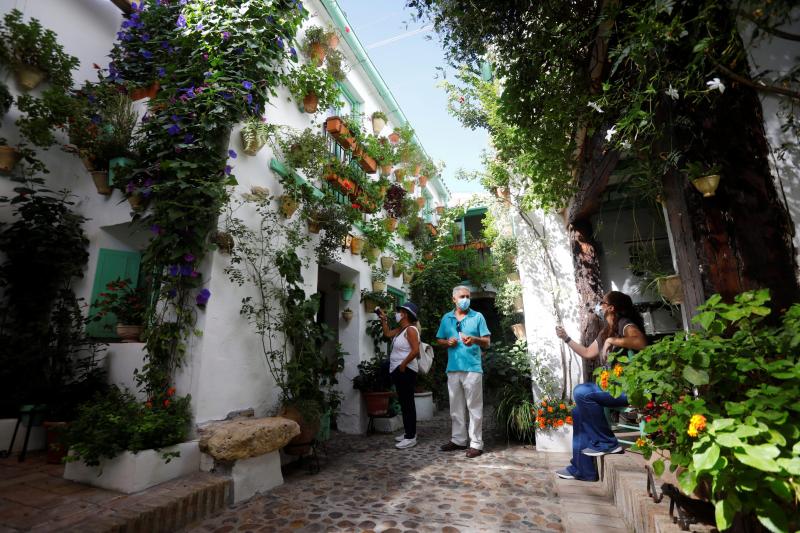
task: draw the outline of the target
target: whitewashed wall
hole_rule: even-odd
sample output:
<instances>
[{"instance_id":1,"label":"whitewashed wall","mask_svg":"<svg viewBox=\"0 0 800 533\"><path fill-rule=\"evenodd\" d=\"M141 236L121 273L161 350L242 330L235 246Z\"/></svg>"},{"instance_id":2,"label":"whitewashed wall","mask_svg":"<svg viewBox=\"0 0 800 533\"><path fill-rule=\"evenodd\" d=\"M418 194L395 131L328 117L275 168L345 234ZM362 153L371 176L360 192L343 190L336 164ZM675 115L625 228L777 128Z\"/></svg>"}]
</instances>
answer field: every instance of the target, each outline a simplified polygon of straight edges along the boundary
<instances>
[{"instance_id":1,"label":"whitewashed wall","mask_svg":"<svg viewBox=\"0 0 800 533\"><path fill-rule=\"evenodd\" d=\"M239 314L240 301L249 291L229 282L224 270L229 263L229 257L215 252L205 259L201 270L212 295L205 311L198 311L198 327L204 334L191 340L185 365L177 375L178 394L192 394L195 422L200 423L225 417L228 413L252 407L258 417L274 413L278 406L279 392L268 372L258 337ZM76 210L88 218L85 230L91 242L89 264L85 277L75 283L76 295L89 301L100 248L142 250L150 233L146 229L129 227L130 208L118 190L110 197L97 195L90 176L77 157L54 147L41 156L52 172L47 179L51 188L68 188L76 195ZM45 27L55 31L67 52L79 58L82 66L74 73L76 86L96 78L92 63L107 66L107 57L123 18L121 12L107 0L18 0L2 2L0 15L16 7L27 17L37 17ZM355 312L351 323L339 322L339 340L348 354L339 387L344 396L338 426L346 432L363 432L367 425L360 394L352 389L351 379L357 375L357 363L372 357L372 343L366 332L366 322L375 315L365 313L359 301L359 290L371 287L370 270L366 262L347 251L342 254L341 263L327 266L340 274L342 280L356 282L355 296L348 304L339 300L340 310L348 306ZM277 197L283 192L277 177L268 167L272 152L266 146L255 158L242 154L238 126L232 131L231 146L240 156L230 161L239 184L232 193L237 196L255 186L265 187ZM143 344L111 344L108 351L110 381L134 389L133 368L142 368ZM320 124L329 113L322 112L314 117L301 112L285 88L281 88L267 107L266 115L268 122L302 128ZM363 102L362 109L367 118L374 110L388 110L361 68L356 66L348 74L347 83ZM12 145L19 139L14 123L19 113L13 108L4 118L1 133ZM332 24L320 3L312 1L304 4L313 14L307 24ZM317 264L303 272L307 291L312 294L317 288ZM0 177L0 194L10 194L14 183ZM435 203L446 203L430 182L427 187ZM388 285L402 290L402 278L389 274ZM339 48L355 66L354 57L343 38ZM17 90L11 73L3 72L11 91ZM11 220L11 210L5 207L0 214L0 221ZM383 134L388 134L393 126L390 122ZM370 132L371 126L365 121L364 127ZM314 252L307 250L301 256Z\"/></svg>"},{"instance_id":2,"label":"whitewashed wall","mask_svg":"<svg viewBox=\"0 0 800 533\"><path fill-rule=\"evenodd\" d=\"M765 131L770 150L770 162L778 193L784 197L791 217L794 223L795 232L793 240L798 264L800 264L800 150L797 146L797 137L782 129L787 123L785 112L780 103L788 97L759 92L763 110ZM749 24L742 27L743 40L748 47L752 75L765 70L770 70L784 75L795 66L800 55L800 42L771 37L761 31L757 40L752 40L753 25ZM800 34L800 21L777 28L790 33ZM800 20L800 7L794 10L794 20ZM782 150L785 144L795 145L791 150Z\"/></svg>"}]
</instances>

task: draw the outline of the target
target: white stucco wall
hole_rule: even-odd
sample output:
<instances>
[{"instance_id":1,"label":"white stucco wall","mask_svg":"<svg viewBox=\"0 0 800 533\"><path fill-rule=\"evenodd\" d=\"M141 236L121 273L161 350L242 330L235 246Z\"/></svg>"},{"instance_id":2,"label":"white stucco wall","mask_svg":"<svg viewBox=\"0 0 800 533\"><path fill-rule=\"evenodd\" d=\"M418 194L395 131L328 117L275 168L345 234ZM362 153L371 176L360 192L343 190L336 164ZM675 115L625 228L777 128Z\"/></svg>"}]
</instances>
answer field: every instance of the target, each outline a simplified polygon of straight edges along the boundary
<instances>
[{"instance_id":1,"label":"white stucco wall","mask_svg":"<svg viewBox=\"0 0 800 533\"><path fill-rule=\"evenodd\" d=\"M798 265L800 263L800 149L797 145L797 137L790 131L782 131L787 123L786 111L780 103L787 102L788 97L759 92L763 112L765 132L770 149L770 161L778 193L783 196L794 224L795 230L793 240ZM743 40L748 47L752 75L769 70L781 75L785 74L796 66L800 50L800 42L777 38L761 32L756 40L752 40L753 25L747 24L742 27ZM795 8L793 18L795 23L782 26L779 29L796 35L800 33L800 8ZM785 145L794 146L784 151Z\"/></svg>"},{"instance_id":2,"label":"white stucco wall","mask_svg":"<svg viewBox=\"0 0 800 533\"><path fill-rule=\"evenodd\" d=\"M212 296L205 311L198 310L197 328L203 331L202 336L191 339L185 363L175 378L178 394L192 394L195 422L200 423L225 417L228 413L253 407L258 417L275 413L280 394L269 374L257 335L239 314L241 299L249 290L231 284L223 270L229 263L229 256L214 252L205 259L200 269ZM69 188L76 197L76 211L89 218L84 228L90 240L90 256L86 275L75 283L76 295L89 301L100 248L143 250L150 235L146 229L129 227L130 208L118 190L110 197L98 196L90 177L77 157L55 147L40 155L52 172L46 178L52 189ZM107 56L123 19L121 11L107 0L18 0L5 2L0 7L0 15L15 7L23 11L25 18L37 17L45 27L55 31L67 52L79 58L82 66L74 73L76 86L97 78L92 64L107 65ZM357 373L357 363L373 356L372 342L366 333L366 322L375 315L365 313L359 301L360 289L371 288L370 269L364 260L345 251L339 264L327 266L346 280L356 282L355 296L348 304L339 300L340 310L349 307L355 312L351 323L339 322L339 340L348 354L338 385L344 396L337 426L346 432L363 432L367 425L360 394L352 389L351 380ZM268 165L273 152L267 146L255 157L246 156L241 149L238 126L232 131L231 146L240 156L230 161L239 184L232 193L238 195L254 186L266 187L276 197L282 193L281 186ZM107 358L111 382L134 388L132 369L141 368L143 344L111 344ZM268 122L302 128L318 125L331 113L322 112L313 117L301 112L285 88L279 88L278 94L267 107ZM342 38L339 48L354 66L348 74L347 85L363 102L361 107L366 117L376 110L388 110ZM0 134L13 145L19 138L14 122L18 116L16 107L4 117ZM321 4L312 0L304 4L313 14L307 24L332 24ZM312 294L317 288L317 265L313 262L304 274L307 291ZM0 177L0 195L10 195L15 184ZM402 289L402 278L392 276L390 271L387 281L390 287ZM435 203L446 203L430 182L427 187ZM10 89L16 93L16 85L10 72L3 72ZM0 221L11 220L11 210L5 207L0 213ZM363 126L370 132L371 128L367 117ZM383 133L388 134L394 125L390 123ZM136 104L143 113L145 103L141 102ZM307 249L301 256L314 253Z\"/></svg>"}]
</instances>

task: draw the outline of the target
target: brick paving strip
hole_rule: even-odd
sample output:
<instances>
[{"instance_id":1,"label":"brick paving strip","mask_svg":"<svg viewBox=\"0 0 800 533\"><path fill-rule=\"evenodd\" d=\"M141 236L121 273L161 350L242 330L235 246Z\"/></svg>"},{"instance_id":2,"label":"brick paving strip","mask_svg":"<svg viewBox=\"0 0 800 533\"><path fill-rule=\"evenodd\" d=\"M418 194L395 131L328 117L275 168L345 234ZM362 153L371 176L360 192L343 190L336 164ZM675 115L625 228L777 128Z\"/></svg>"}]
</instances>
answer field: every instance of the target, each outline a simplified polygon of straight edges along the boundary
<instances>
[{"instance_id":1,"label":"brick paving strip","mask_svg":"<svg viewBox=\"0 0 800 533\"><path fill-rule=\"evenodd\" d=\"M0 533L24 531L179 531L188 524L191 532L268 531L397 532L508 532L529 531L579 533L596 532L622 533L629 530L603 484L558 480L552 472L568 462L568 455L537 452L531 447L489 442L484 456L468 460L462 452L444 453L437 448L449 438L449 418L443 413L433 421L419 423L419 445L407 450L395 450L392 435L361 436L335 433L321 460L322 471L310 476L304 468L288 468L285 485L234 506L229 506L230 479L200 473L154 487L138 494L126 495L62 480L63 465L45 465L41 455L32 455L21 465L13 458L0 460Z\"/></svg>"}]
</instances>

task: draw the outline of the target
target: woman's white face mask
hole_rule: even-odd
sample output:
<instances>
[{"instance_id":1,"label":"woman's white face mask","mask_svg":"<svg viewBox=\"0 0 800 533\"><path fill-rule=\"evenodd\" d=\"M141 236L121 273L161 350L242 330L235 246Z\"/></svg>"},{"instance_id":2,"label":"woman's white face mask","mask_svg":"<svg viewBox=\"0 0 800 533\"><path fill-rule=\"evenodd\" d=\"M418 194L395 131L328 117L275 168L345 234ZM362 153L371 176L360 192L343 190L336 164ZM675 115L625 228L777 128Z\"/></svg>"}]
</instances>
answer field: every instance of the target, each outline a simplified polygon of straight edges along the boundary
<instances>
[{"instance_id":1,"label":"woman's white face mask","mask_svg":"<svg viewBox=\"0 0 800 533\"><path fill-rule=\"evenodd\" d=\"M403 314L399 312L396 312L395 315L395 321L399 323L400 322L401 322L403 318Z\"/></svg>"},{"instance_id":2,"label":"woman's white face mask","mask_svg":"<svg viewBox=\"0 0 800 533\"><path fill-rule=\"evenodd\" d=\"M594 308L593 310L596 315L602 320L606 319L605 318L605 313L602 307L601 303L597 303Z\"/></svg>"}]
</instances>

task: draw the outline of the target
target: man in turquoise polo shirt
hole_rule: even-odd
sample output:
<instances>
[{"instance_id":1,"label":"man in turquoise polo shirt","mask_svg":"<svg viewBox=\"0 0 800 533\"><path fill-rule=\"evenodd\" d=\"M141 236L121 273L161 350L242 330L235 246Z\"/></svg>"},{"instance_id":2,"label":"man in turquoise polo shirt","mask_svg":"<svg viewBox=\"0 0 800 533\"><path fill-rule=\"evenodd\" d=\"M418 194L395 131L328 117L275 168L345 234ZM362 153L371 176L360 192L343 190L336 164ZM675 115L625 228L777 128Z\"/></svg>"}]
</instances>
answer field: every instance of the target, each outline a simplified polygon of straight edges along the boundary
<instances>
[{"instance_id":1,"label":"man in turquoise polo shirt","mask_svg":"<svg viewBox=\"0 0 800 533\"><path fill-rule=\"evenodd\" d=\"M467 449L466 457L473 458L482 454L483 447L482 434L482 416L483 412L482 391L482 349L488 349L490 342L490 333L483 315L479 312L470 309L470 289L465 286L458 286L453 289L453 302L456 308L443 316L436 336L438 345L448 347L448 363L447 367L450 410L452 425L451 440L440 448L443 452ZM465 410L469 413L469 424L467 429Z\"/></svg>"}]
</instances>

